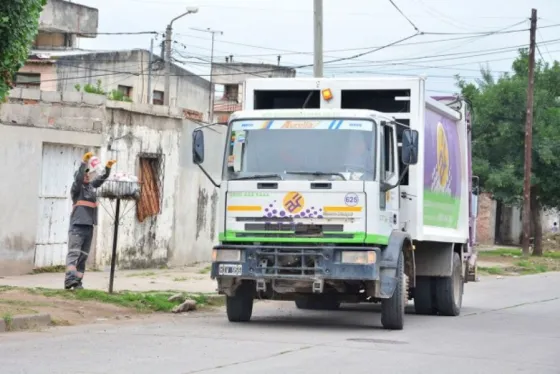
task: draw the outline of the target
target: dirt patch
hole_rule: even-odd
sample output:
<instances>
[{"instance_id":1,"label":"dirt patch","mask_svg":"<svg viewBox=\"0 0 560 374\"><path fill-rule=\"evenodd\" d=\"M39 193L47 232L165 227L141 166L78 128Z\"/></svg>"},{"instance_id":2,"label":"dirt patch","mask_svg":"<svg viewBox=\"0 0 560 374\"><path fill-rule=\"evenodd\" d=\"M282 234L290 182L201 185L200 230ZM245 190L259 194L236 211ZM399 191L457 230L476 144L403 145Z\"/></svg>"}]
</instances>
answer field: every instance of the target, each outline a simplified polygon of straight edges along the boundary
<instances>
[{"instance_id":1,"label":"dirt patch","mask_svg":"<svg viewBox=\"0 0 560 374\"><path fill-rule=\"evenodd\" d=\"M121 307L116 305L92 301L75 300L58 297L48 297L38 294L29 293L25 290L14 289L2 292L0 302L0 315L4 317L25 314L46 313L50 314L54 325L70 325L94 323L101 321L149 317L150 313L140 313L134 309Z\"/></svg>"}]
</instances>

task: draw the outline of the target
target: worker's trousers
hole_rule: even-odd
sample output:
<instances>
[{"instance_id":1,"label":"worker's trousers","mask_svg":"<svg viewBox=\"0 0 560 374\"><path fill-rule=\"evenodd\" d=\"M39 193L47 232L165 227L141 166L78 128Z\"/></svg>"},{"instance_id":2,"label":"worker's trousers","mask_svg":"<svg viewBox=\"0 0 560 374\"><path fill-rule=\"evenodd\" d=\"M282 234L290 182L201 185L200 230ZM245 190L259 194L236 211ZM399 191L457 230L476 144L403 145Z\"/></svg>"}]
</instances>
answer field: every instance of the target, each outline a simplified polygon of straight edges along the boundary
<instances>
[{"instance_id":1,"label":"worker's trousers","mask_svg":"<svg viewBox=\"0 0 560 374\"><path fill-rule=\"evenodd\" d=\"M93 226L89 225L72 225L69 231L68 246L68 252L66 262L66 266L65 287L69 288L77 286L81 286L81 282L85 272L86 263L91 247L93 235Z\"/></svg>"}]
</instances>

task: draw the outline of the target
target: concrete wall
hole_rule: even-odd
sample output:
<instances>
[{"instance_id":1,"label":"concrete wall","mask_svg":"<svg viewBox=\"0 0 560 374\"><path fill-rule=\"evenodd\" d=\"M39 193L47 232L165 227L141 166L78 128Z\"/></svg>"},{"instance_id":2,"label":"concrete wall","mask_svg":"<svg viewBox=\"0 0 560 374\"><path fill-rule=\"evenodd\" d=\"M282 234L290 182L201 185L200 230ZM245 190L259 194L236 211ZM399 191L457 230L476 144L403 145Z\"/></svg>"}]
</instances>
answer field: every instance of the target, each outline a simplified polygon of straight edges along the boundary
<instances>
[{"instance_id":1,"label":"concrete wall","mask_svg":"<svg viewBox=\"0 0 560 374\"><path fill-rule=\"evenodd\" d=\"M264 64L236 63L213 63L212 68L213 80L215 84L221 85L234 84L242 84L246 79L250 78L261 77L278 78L295 77L296 73L296 69L276 65ZM242 87L240 87L240 91L242 92Z\"/></svg>"},{"instance_id":2,"label":"concrete wall","mask_svg":"<svg viewBox=\"0 0 560 374\"><path fill-rule=\"evenodd\" d=\"M83 87L87 83L95 85L100 80L105 91L117 89L119 85L133 87L131 100L135 103L147 103L149 51L140 50L104 53L97 53L65 56L57 58L57 74L59 78L57 90L62 91L72 91L77 83ZM178 66L172 65L170 81L171 98L170 105L195 111L200 113L207 119L209 107L210 82ZM152 80L152 90L164 91L164 74L161 63L154 63L153 67Z\"/></svg>"},{"instance_id":3,"label":"concrete wall","mask_svg":"<svg viewBox=\"0 0 560 374\"><path fill-rule=\"evenodd\" d=\"M60 0L49 0L41 13L39 20L39 30L49 32L59 32L79 34L83 36L89 36L84 34L95 34L98 30L98 23L99 13L97 9L78 4ZM88 35L91 37L94 35Z\"/></svg>"},{"instance_id":4,"label":"concrete wall","mask_svg":"<svg viewBox=\"0 0 560 374\"><path fill-rule=\"evenodd\" d=\"M522 209L518 206L507 206L499 203L493 199L490 193L482 193L479 199L479 214L477 220L477 234L476 243L486 245L502 244L505 245L521 245L523 228L522 221ZM543 234L550 232L554 222L560 223L560 214L556 209L546 210L541 211L541 219Z\"/></svg>"},{"instance_id":5,"label":"concrete wall","mask_svg":"<svg viewBox=\"0 0 560 374\"><path fill-rule=\"evenodd\" d=\"M165 161L163 172L163 196L161 214L138 223L134 203L122 204L123 217L119 231L118 246L118 262L121 268L134 268L166 264L179 266L210 259L212 244L217 241L215 220L216 216L217 194L214 187L191 161L191 132L197 125L183 118L183 111L177 108L106 101L103 96L70 92L46 92L24 89L17 89L12 91L8 102L0 106L0 154L4 161L0 165L0 173L3 177L0 189L0 275L27 273L33 268L39 215L38 198L41 181L42 149L44 143L69 144L101 149L99 156L103 162L112 157L118 160L113 172L122 171L138 175L138 156L143 153L161 153ZM109 265L113 230L112 201L100 198L99 221L91 257L99 266ZM206 128L207 149L219 149L219 152L208 152L206 167L219 179L225 136L225 128Z\"/></svg>"}]
</instances>

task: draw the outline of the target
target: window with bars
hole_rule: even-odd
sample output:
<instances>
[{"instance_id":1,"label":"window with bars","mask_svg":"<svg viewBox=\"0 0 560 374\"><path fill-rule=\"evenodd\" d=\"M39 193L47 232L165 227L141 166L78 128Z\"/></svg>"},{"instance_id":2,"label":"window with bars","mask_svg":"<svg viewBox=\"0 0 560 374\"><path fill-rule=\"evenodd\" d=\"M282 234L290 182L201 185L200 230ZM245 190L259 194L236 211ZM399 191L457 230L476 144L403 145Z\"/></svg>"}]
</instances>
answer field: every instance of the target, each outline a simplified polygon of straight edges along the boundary
<instances>
[{"instance_id":1,"label":"window with bars","mask_svg":"<svg viewBox=\"0 0 560 374\"><path fill-rule=\"evenodd\" d=\"M139 166L140 170L139 177L142 186L140 198L137 204L137 217L139 222L143 222L147 217L156 216L161 213L162 209L163 197L164 165L164 155L159 153L143 153L139 155Z\"/></svg>"}]
</instances>

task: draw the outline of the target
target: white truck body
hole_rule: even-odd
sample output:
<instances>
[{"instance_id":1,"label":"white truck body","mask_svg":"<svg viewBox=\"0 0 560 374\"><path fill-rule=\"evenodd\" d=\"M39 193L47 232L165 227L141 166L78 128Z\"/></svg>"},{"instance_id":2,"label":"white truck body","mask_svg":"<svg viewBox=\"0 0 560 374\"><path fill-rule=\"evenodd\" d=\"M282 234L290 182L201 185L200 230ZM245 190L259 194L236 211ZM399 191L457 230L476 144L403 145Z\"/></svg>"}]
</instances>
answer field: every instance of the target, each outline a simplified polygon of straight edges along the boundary
<instances>
[{"instance_id":1,"label":"white truck body","mask_svg":"<svg viewBox=\"0 0 560 374\"><path fill-rule=\"evenodd\" d=\"M411 129L419 131L420 137L418 164L409 166L409 185L401 185L400 190L413 198L400 200L400 218L399 227L407 230L414 240L455 243L467 243L469 236L469 201L471 180L469 139L466 120L467 116L466 105L457 111L425 95L425 79L418 77L413 78L375 78L353 79L335 78L331 79L297 78L250 79L245 82L243 110L255 110L255 91L318 90L330 89L333 97L330 101L320 100L320 109L341 109L343 92L351 90L408 91L408 96L394 97L395 101L410 102L408 111L391 112L383 111L382 116L401 122L408 121ZM395 198L392 191L390 198Z\"/></svg>"}]
</instances>

